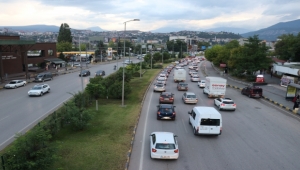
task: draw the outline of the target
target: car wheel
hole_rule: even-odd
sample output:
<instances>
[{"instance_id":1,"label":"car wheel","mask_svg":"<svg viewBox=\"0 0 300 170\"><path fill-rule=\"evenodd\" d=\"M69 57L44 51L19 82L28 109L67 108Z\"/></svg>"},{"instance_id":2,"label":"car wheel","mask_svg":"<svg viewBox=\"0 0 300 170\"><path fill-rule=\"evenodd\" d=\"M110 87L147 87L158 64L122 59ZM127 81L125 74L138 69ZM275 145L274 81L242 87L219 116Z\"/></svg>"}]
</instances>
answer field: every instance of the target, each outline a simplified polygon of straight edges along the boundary
<instances>
[{"instance_id":1,"label":"car wheel","mask_svg":"<svg viewBox=\"0 0 300 170\"><path fill-rule=\"evenodd\" d=\"M18 87L16 86L12 87L15 89Z\"/></svg>"},{"instance_id":2,"label":"car wheel","mask_svg":"<svg viewBox=\"0 0 300 170\"><path fill-rule=\"evenodd\" d=\"M233 109L234 112L236 109Z\"/></svg>"},{"instance_id":3,"label":"car wheel","mask_svg":"<svg viewBox=\"0 0 300 170\"><path fill-rule=\"evenodd\" d=\"M43 94L43 92L41 92L40 95L41 97Z\"/></svg>"},{"instance_id":4,"label":"car wheel","mask_svg":"<svg viewBox=\"0 0 300 170\"><path fill-rule=\"evenodd\" d=\"M42 81L43 82L45 82L44 78Z\"/></svg>"},{"instance_id":5,"label":"car wheel","mask_svg":"<svg viewBox=\"0 0 300 170\"><path fill-rule=\"evenodd\" d=\"M219 110L222 110L221 106L219 104Z\"/></svg>"},{"instance_id":6,"label":"car wheel","mask_svg":"<svg viewBox=\"0 0 300 170\"><path fill-rule=\"evenodd\" d=\"M27 85L25 84L24 82L23 86Z\"/></svg>"},{"instance_id":7,"label":"car wheel","mask_svg":"<svg viewBox=\"0 0 300 170\"><path fill-rule=\"evenodd\" d=\"M248 97L251 98L251 95L249 93Z\"/></svg>"},{"instance_id":8,"label":"car wheel","mask_svg":"<svg viewBox=\"0 0 300 170\"><path fill-rule=\"evenodd\" d=\"M190 119L189 118L188 123L191 125Z\"/></svg>"},{"instance_id":9,"label":"car wheel","mask_svg":"<svg viewBox=\"0 0 300 170\"><path fill-rule=\"evenodd\" d=\"M193 133L196 137L197 133L196 130L197 129L193 128Z\"/></svg>"},{"instance_id":10,"label":"car wheel","mask_svg":"<svg viewBox=\"0 0 300 170\"><path fill-rule=\"evenodd\" d=\"M47 92L48 93L50 93L50 87Z\"/></svg>"},{"instance_id":11,"label":"car wheel","mask_svg":"<svg viewBox=\"0 0 300 170\"><path fill-rule=\"evenodd\" d=\"M244 95L242 91L241 90L241 94Z\"/></svg>"},{"instance_id":12,"label":"car wheel","mask_svg":"<svg viewBox=\"0 0 300 170\"><path fill-rule=\"evenodd\" d=\"M204 90L203 89L203 94L205 94Z\"/></svg>"}]
</instances>

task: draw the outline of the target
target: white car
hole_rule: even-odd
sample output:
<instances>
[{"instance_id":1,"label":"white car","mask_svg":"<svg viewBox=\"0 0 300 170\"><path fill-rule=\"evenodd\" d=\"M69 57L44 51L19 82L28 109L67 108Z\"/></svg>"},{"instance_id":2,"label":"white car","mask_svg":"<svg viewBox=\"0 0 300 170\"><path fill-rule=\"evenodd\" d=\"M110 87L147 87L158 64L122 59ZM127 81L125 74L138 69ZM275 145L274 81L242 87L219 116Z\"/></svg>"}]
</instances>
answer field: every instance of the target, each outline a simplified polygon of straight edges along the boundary
<instances>
[{"instance_id":1,"label":"white car","mask_svg":"<svg viewBox=\"0 0 300 170\"><path fill-rule=\"evenodd\" d=\"M228 98L217 98L215 99L214 100L214 105L216 105L219 109L220 110L231 110L235 111L236 109L236 105L234 101L232 99Z\"/></svg>"},{"instance_id":2,"label":"white car","mask_svg":"<svg viewBox=\"0 0 300 170\"><path fill-rule=\"evenodd\" d=\"M47 84L39 84L35 85L32 89L28 91L28 95L31 96L41 96L46 93L49 93L50 91L50 86Z\"/></svg>"},{"instance_id":3,"label":"white car","mask_svg":"<svg viewBox=\"0 0 300 170\"><path fill-rule=\"evenodd\" d=\"M131 60L126 60L122 63L125 64L132 64L134 62Z\"/></svg>"},{"instance_id":4,"label":"white car","mask_svg":"<svg viewBox=\"0 0 300 170\"><path fill-rule=\"evenodd\" d=\"M197 75L199 74L197 72L193 72L190 74L192 78L194 76Z\"/></svg>"},{"instance_id":5,"label":"white car","mask_svg":"<svg viewBox=\"0 0 300 170\"><path fill-rule=\"evenodd\" d=\"M201 88L204 88L205 86L205 80L201 80L198 82L198 86Z\"/></svg>"},{"instance_id":6,"label":"white car","mask_svg":"<svg viewBox=\"0 0 300 170\"><path fill-rule=\"evenodd\" d=\"M75 63L74 62L73 67L80 67L82 65L79 63Z\"/></svg>"},{"instance_id":7,"label":"white car","mask_svg":"<svg viewBox=\"0 0 300 170\"><path fill-rule=\"evenodd\" d=\"M188 103L197 104L198 100L195 93L191 92L185 92L182 97L182 99L185 104Z\"/></svg>"},{"instance_id":8,"label":"white car","mask_svg":"<svg viewBox=\"0 0 300 170\"><path fill-rule=\"evenodd\" d=\"M163 81L165 83L162 83L166 85L166 79L162 77L159 77L158 76L157 81Z\"/></svg>"},{"instance_id":9,"label":"white car","mask_svg":"<svg viewBox=\"0 0 300 170\"><path fill-rule=\"evenodd\" d=\"M192 82L199 82L200 81L200 77L197 75L193 75L191 79Z\"/></svg>"},{"instance_id":10,"label":"white car","mask_svg":"<svg viewBox=\"0 0 300 170\"><path fill-rule=\"evenodd\" d=\"M167 80L167 75L165 74L160 74L158 78L164 78L164 80Z\"/></svg>"},{"instance_id":11,"label":"white car","mask_svg":"<svg viewBox=\"0 0 300 170\"><path fill-rule=\"evenodd\" d=\"M161 83L156 83L158 84L155 84L153 91L155 92L159 91L160 92L165 92L166 91L165 86L165 85Z\"/></svg>"},{"instance_id":12,"label":"white car","mask_svg":"<svg viewBox=\"0 0 300 170\"><path fill-rule=\"evenodd\" d=\"M13 80L11 81L3 87L8 88L17 88L23 86L24 86L28 83L26 81L22 80Z\"/></svg>"},{"instance_id":13,"label":"white car","mask_svg":"<svg viewBox=\"0 0 300 170\"><path fill-rule=\"evenodd\" d=\"M179 155L179 149L178 147L177 136L170 132L152 132L150 136L150 157L153 159L178 159Z\"/></svg>"}]
</instances>

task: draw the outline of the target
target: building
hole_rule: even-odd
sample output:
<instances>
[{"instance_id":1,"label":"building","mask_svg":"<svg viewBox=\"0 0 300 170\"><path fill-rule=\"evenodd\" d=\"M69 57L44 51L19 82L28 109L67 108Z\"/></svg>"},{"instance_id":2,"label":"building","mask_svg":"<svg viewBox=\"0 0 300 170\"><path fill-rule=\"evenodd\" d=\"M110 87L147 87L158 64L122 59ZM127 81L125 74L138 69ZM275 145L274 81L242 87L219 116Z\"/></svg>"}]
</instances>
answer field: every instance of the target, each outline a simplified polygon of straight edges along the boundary
<instances>
[{"instance_id":1,"label":"building","mask_svg":"<svg viewBox=\"0 0 300 170\"><path fill-rule=\"evenodd\" d=\"M0 35L0 79L3 80L3 77L7 75L20 73L24 73L24 75L27 75L28 71L31 67L45 67L47 63L50 64L60 65L63 61L57 60L56 43L37 43L33 41L20 40L20 36ZM49 63L49 59L55 59L53 62Z\"/></svg>"}]
</instances>

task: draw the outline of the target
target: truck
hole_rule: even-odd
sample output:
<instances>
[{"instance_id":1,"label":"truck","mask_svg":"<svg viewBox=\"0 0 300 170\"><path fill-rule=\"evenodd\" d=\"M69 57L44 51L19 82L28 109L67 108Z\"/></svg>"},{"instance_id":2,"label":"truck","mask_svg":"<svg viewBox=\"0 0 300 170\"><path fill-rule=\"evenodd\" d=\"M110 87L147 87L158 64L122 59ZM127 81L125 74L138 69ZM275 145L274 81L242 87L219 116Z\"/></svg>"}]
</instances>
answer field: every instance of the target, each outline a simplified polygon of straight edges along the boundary
<instances>
[{"instance_id":1,"label":"truck","mask_svg":"<svg viewBox=\"0 0 300 170\"><path fill-rule=\"evenodd\" d=\"M223 98L225 95L227 83L227 80L223 78L219 77L206 77L205 86L203 90L203 92L205 95L206 93L209 98L212 97L214 97Z\"/></svg>"},{"instance_id":2,"label":"truck","mask_svg":"<svg viewBox=\"0 0 300 170\"><path fill-rule=\"evenodd\" d=\"M174 71L174 82L185 82L186 80L186 75L187 77L186 70L184 69L177 69L175 70Z\"/></svg>"}]
</instances>

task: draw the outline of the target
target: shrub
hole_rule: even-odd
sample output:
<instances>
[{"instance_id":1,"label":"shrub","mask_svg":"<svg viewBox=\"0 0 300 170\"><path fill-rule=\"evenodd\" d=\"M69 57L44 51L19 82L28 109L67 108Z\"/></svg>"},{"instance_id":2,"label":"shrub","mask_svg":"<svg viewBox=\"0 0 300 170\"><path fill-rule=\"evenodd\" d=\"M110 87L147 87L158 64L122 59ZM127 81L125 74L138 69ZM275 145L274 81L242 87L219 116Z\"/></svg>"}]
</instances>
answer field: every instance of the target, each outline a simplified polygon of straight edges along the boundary
<instances>
[{"instance_id":1,"label":"shrub","mask_svg":"<svg viewBox=\"0 0 300 170\"><path fill-rule=\"evenodd\" d=\"M156 69L162 69L163 67L164 66L160 64L157 64L153 65L153 68Z\"/></svg>"},{"instance_id":2,"label":"shrub","mask_svg":"<svg viewBox=\"0 0 300 170\"><path fill-rule=\"evenodd\" d=\"M39 125L41 126L37 126L25 135L18 135L18 136L15 142L5 155L6 164L8 168L6 169L21 170L38 170L45 169L51 165L57 157L55 154L56 150L53 146L48 143L51 138L49 130L46 130L43 125Z\"/></svg>"}]
</instances>

